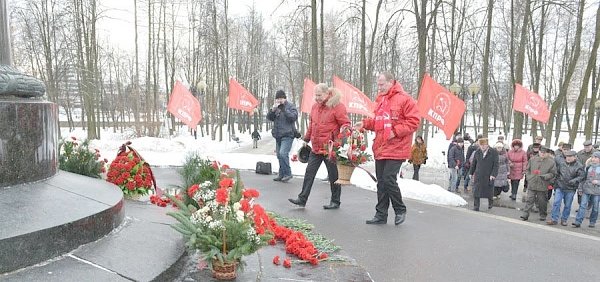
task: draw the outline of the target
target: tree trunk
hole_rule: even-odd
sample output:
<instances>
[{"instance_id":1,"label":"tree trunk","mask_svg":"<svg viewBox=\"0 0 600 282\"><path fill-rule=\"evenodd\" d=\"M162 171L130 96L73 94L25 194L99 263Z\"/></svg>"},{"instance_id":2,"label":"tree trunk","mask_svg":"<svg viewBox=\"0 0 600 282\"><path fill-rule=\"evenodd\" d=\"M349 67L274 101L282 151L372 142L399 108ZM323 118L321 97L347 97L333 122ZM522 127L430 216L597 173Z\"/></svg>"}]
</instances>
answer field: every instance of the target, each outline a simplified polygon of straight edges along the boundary
<instances>
[{"instance_id":1,"label":"tree trunk","mask_svg":"<svg viewBox=\"0 0 600 282\"><path fill-rule=\"evenodd\" d=\"M522 84L523 82L526 45L527 43L527 34L529 19L531 15L531 0L526 0L524 4L524 11L519 44L517 52L515 71L513 86L517 83ZM514 125L513 138L517 139L521 139L523 131L523 114L514 110Z\"/></svg>"},{"instance_id":2,"label":"tree trunk","mask_svg":"<svg viewBox=\"0 0 600 282\"><path fill-rule=\"evenodd\" d=\"M585 0L581 0L579 4L577 20L577 25L575 37L572 48L572 52L562 81L560 87L558 96L552 104L550 111L550 117L556 116L556 113L559 108L566 99L568 89L580 55L580 44L583 27L583 19L585 4ZM550 118L546 131L546 136L551 136L554 123L554 119ZM557 131L554 133L557 139L560 133L560 121L562 116L557 116ZM546 146L550 145L551 141L548 137L546 141Z\"/></svg>"},{"instance_id":3,"label":"tree trunk","mask_svg":"<svg viewBox=\"0 0 600 282\"><path fill-rule=\"evenodd\" d=\"M575 109L573 125L572 130L570 130L569 141L570 144L573 144L575 140L578 131L581 112L584 105L587 97L589 84L592 73L592 71L595 67L597 55L598 48L600 44L600 3L596 13L596 24L594 41L590 55L584 75L583 81L577 101ZM593 105L592 103L589 104Z\"/></svg>"},{"instance_id":4,"label":"tree trunk","mask_svg":"<svg viewBox=\"0 0 600 282\"><path fill-rule=\"evenodd\" d=\"M493 8L496 0L488 0L487 15L487 22L485 43L483 56L482 77L481 98L482 96L481 107L481 114L483 118L482 122L483 124L482 130L483 130L482 134L486 139L488 136L488 131L490 110L489 109L490 93L489 88L490 56L491 42L492 30Z\"/></svg>"}]
</instances>

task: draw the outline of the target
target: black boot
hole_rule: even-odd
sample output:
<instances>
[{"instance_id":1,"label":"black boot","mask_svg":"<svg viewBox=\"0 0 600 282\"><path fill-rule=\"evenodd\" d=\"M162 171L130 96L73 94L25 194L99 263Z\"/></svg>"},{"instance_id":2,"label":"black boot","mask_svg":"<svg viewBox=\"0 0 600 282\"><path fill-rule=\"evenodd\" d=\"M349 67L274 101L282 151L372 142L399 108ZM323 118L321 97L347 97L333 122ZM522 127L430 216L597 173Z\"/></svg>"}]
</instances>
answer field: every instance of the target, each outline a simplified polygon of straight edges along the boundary
<instances>
[{"instance_id":1,"label":"black boot","mask_svg":"<svg viewBox=\"0 0 600 282\"><path fill-rule=\"evenodd\" d=\"M404 213L396 214L394 224L395 222L395 226L396 225L402 224L405 221L406 215L405 211Z\"/></svg>"},{"instance_id":2,"label":"black boot","mask_svg":"<svg viewBox=\"0 0 600 282\"><path fill-rule=\"evenodd\" d=\"M331 202L333 203L331 203L328 205L324 205L323 208L326 209L338 209L340 206L340 204L338 204Z\"/></svg>"},{"instance_id":3,"label":"black boot","mask_svg":"<svg viewBox=\"0 0 600 282\"><path fill-rule=\"evenodd\" d=\"M372 219L368 220L366 220L366 224L385 224L387 223L387 219L381 218L376 216Z\"/></svg>"},{"instance_id":4,"label":"black boot","mask_svg":"<svg viewBox=\"0 0 600 282\"><path fill-rule=\"evenodd\" d=\"M288 199L289 201L290 202L301 207L305 207L305 204L307 204L299 199Z\"/></svg>"}]
</instances>

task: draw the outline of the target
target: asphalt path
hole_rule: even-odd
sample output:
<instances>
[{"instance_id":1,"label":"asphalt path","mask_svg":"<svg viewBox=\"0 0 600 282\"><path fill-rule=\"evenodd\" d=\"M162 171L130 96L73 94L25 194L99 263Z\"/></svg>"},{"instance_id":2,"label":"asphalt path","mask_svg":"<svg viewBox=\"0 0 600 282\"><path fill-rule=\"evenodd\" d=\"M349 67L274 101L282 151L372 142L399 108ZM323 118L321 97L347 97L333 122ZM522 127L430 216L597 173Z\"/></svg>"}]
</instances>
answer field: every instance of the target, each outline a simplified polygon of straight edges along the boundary
<instances>
[{"instance_id":1,"label":"asphalt path","mask_svg":"<svg viewBox=\"0 0 600 282\"><path fill-rule=\"evenodd\" d=\"M298 208L286 200L295 197L300 191L303 178L296 177L288 183L273 182L271 176L245 171L241 173L245 186L256 188L262 193L258 201L267 209L288 217L302 218L315 225L316 231L333 240L370 273L374 281L562 281L574 279L582 281L600 281L600 237L573 232L566 228L556 228L482 212L475 212L462 208L439 206L412 200L405 200L408 209L406 222L398 226L393 225L392 211L387 225L374 226L365 224L365 220L373 217L376 193L352 186L344 186L342 193L342 204L339 210L324 210L321 206L329 202L330 191L327 183L315 181L312 193L305 208ZM160 187L179 184L179 177L174 168L154 168Z\"/></svg>"}]
</instances>

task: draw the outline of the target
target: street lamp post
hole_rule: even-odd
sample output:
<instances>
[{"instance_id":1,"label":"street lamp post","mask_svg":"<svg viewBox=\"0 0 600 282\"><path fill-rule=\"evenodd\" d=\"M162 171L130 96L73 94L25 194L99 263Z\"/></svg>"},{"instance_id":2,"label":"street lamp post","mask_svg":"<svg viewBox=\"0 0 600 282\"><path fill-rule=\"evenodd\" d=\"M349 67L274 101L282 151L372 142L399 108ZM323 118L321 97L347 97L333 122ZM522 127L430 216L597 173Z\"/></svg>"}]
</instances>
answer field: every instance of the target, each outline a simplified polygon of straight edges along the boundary
<instances>
[{"instance_id":1,"label":"street lamp post","mask_svg":"<svg viewBox=\"0 0 600 282\"><path fill-rule=\"evenodd\" d=\"M479 84L475 82L472 82L468 87L469 91L471 95L473 105L471 110L472 110L473 117L474 135L474 136L478 136L476 119L475 106L475 95L479 92L480 88Z\"/></svg>"},{"instance_id":2,"label":"street lamp post","mask_svg":"<svg viewBox=\"0 0 600 282\"><path fill-rule=\"evenodd\" d=\"M594 105L595 106L596 114L596 120L595 137L594 139L596 140L594 142L596 145L598 136L598 131L600 120L600 100L597 100Z\"/></svg>"},{"instance_id":3,"label":"street lamp post","mask_svg":"<svg viewBox=\"0 0 600 282\"><path fill-rule=\"evenodd\" d=\"M463 87L456 82L449 86L449 90L456 96L461 92L462 88ZM464 122L464 114L462 118L461 117L461 122L459 131L463 131ZM465 132L461 132L463 133Z\"/></svg>"}]
</instances>

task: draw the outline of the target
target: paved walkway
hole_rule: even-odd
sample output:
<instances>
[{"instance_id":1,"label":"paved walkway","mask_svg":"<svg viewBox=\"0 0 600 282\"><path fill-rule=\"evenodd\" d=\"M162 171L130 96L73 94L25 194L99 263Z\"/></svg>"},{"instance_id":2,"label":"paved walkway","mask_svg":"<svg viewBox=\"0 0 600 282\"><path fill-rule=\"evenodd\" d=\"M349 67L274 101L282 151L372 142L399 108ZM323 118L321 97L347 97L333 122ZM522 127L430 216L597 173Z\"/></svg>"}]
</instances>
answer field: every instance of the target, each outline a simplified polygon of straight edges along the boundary
<instances>
[{"instance_id":1,"label":"paved walkway","mask_svg":"<svg viewBox=\"0 0 600 282\"><path fill-rule=\"evenodd\" d=\"M522 222L504 211L519 212L512 209L494 208L489 212L474 212L467 209L439 206L411 200L405 200L408 210L406 222L398 227L391 224L376 226L366 225L364 221L374 215L375 193L352 186L344 186L342 194L342 207L337 210L323 210L321 206L328 203L330 194L327 183L316 182L306 208L299 208L289 203L286 199L295 197L300 191L302 179L298 177L287 183L273 182L270 176L244 171L241 176L246 186L257 188L261 193L259 201L267 209L288 217L302 218L315 225L316 231L331 239L342 248L345 254L355 259L357 264L365 269L374 281L563 281L577 277L582 280L596 281L600 276L600 256L597 251L600 247L600 237L573 232L573 228L550 227L532 222ZM288 272L277 270L268 281L288 280L278 275L294 272L297 278L310 275L309 280L316 281L314 270L293 268ZM173 169L156 169L157 178L163 185L178 179ZM350 279L337 281L357 281Z\"/></svg>"}]
</instances>

